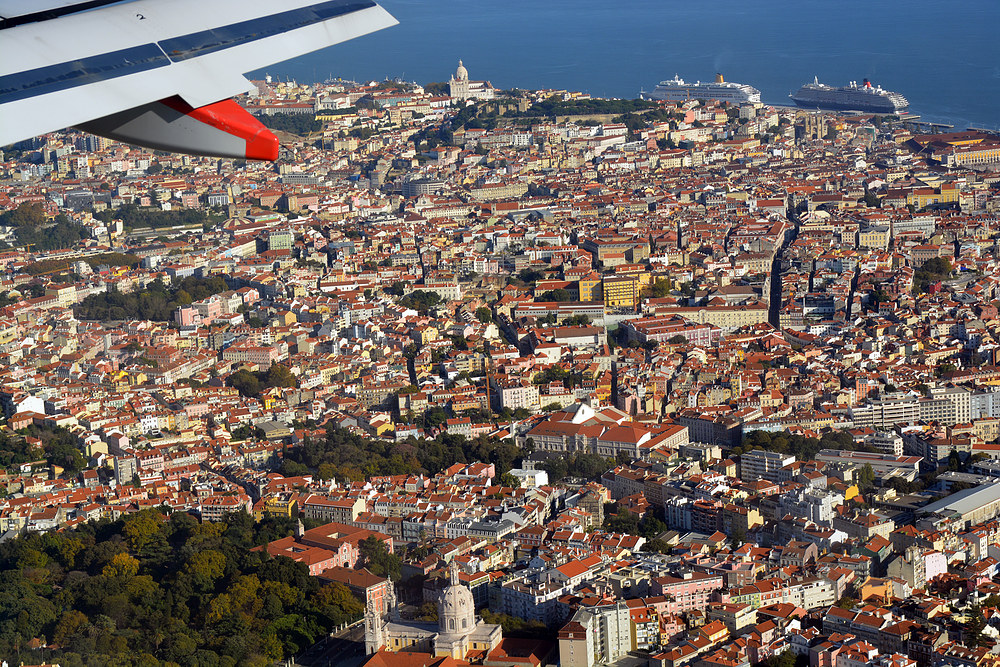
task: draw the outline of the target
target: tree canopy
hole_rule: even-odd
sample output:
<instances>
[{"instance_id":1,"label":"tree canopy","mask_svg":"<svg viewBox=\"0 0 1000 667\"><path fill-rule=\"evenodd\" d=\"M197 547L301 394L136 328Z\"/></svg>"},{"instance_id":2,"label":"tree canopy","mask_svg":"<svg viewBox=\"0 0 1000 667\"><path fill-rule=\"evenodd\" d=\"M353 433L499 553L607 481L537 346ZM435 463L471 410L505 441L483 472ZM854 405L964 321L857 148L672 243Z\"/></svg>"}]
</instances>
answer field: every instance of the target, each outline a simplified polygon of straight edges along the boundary
<instances>
[{"instance_id":1,"label":"tree canopy","mask_svg":"<svg viewBox=\"0 0 1000 667\"><path fill-rule=\"evenodd\" d=\"M931 283L937 282L945 279L950 275L952 268L951 262L947 258L935 257L928 260L915 271L913 277L913 292L916 296L927 291Z\"/></svg>"},{"instance_id":2,"label":"tree canopy","mask_svg":"<svg viewBox=\"0 0 1000 667\"><path fill-rule=\"evenodd\" d=\"M270 665L315 643L335 626L362 617L363 605L342 585L320 587L306 565L249 548L291 534L295 526L290 519L266 519L256 525L246 513L231 515L221 523L201 523L184 512L167 516L156 510L145 510L113 522L106 519L58 533L33 533L0 544L0 656L35 662L57 662L65 667L176 664L185 667L203 666ZM28 654L26 645L32 638L42 638L61 647Z\"/></svg>"},{"instance_id":3,"label":"tree canopy","mask_svg":"<svg viewBox=\"0 0 1000 667\"><path fill-rule=\"evenodd\" d=\"M425 313L432 308L440 303L442 299L436 292L421 290L416 290L404 296L400 301L400 304L407 308L411 308L420 312Z\"/></svg>"},{"instance_id":4,"label":"tree canopy","mask_svg":"<svg viewBox=\"0 0 1000 667\"><path fill-rule=\"evenodd\" d=\"M62 270L69 270L76 261L81 261L89 265L92 269L96 269L102 265L113 267L124 266L137 267L141 260L137 255L113 252L115 253L104 253L78 259L53 259L36 262L24 268L24 272L30 275L50 274Z\"/></svg>"},{"instance_id":5,"label":"tree canopy","mask_svg":"<svg viewBox=\"0 0 1000 667\"><path fill-rule=\"evenodd\" d=\"M73 307L75 316L81 320L136 320L169 321L177 307L226 291L228 287L223 278L216 276L209 278L188 277L168 287L159 282L150 283L144 290L127 293L113 291L89 296Z\"/></svg>"},{"instance_id":6,"label":"tree canopy","mask_svg":"<svg viewBox=\"0 0 1000 667\"><path fill-rule=\"evenodd\" d=\"M43 206L38 202L20 204L17 208L0 213L0 226L13 227L18 243L22 245L31 245L38 251L61 249L71 247L84 238L83 227L72 220L61 214L50 221L46 218Z\"/></svg>"},{"instance_id":7,"label":"tree canopy","mask_svg":"<svg viewBox=\"0 0 1000 667\"><path fill-rule=\"evenodd\" d=\"M261 123L270 129L281 131L302 136L319 131L323 126L322 121L316 119L313 114L300 114L276 113L274 114L263 114L256 116Z\"/></svg>"},{"instance_id":8,"label":"tree canopy","mask_svg":"<svg viewBox=\"0 0 1000 667\"><path fill-rule=\"evenodd\" d=\"M377 576L386 577L394 581L399 581L401 574L401 560L399 556L388 551L384 541L374 536L370 536L359 543L359 567L364 567Z\"/></svg>"},{"instance_id":9,"label":"tree canopy","mask_svg":"<svg viewBox=\"0 0 1000 667\"><path fill-rule=\"evenodd\" d=\"M226 385L237 389L242 396L257 397L264 391L273 387L295 387L297 383L297 378L287 367L273 362L267 370L252 371L241 369L230 375L226 380Z\"/></svg>"},{"instance_id":10,"label":"tree canopy","mask_svg":"<svg viewBox=\"0 0 1000 667\"><path fill-rule=\"evenodd\" d=\"M824 434L818 439L784 432L773 433L762 431L752 431L744 437L742 445L733 449L732 454L737 455L757 449L781 453L794 454L799 460L810 460L822 449L826 448L856 451L877 452L874 448L855 443L852 436L844 431L831 431Z\"/></svg>"},{"instance_id":11,"label":"tree canopy","mask_svg":"<svg viewBox=\"0 0 1000 667\"><path fill-rule=\"evenodd\" d=\"M87 462L78 445L76 436L64 428L60 427L44 428L30 425L19 434L0 432L0 466L9 470L22 464L43 461L48 464L61 466L70 474L78 472L86 466Z\"/></svg>"},{"instance_id":12,"label":"tree canopy","mask_svg":"<svg viewBox=\"0 0 1000 667\"><path fill-rule=\"evenodd\" d=\"M524 112L506 112L504 116L523 116L527 117L546 116L605 114L625 114L652 109L658 106L656 102L633 99L612 100L608 99L579 99L566 101L556 95L536 103Z\"/></svg>"},{"instance_id":13,"label":"tree canopy","mask_svg":"<svg viewBox=\"0 0 1000 667\"><path fill-rule=\"evenodd\" d=\"M481 461L495 464L497 476L508 471L525 453L513 443L483 436L472 439L460 435L444 434L433 440L393 442L367 438L330 424L323 438L308 438L301 446L289 449L284 459L305 465L309 470L319 470L322 465L325 478L360 480L373 476L419 473L435 474L454 464Z\"/></svg>"},{"instance_id":14,"label":"tree canopy","mask_svg":"<svg viewBox=\"0 0 1000 667\"><path fill-rule=\"evenodd\" d=\"M573 300L572 295L568 290L560 288L559 289L546 291L539 296L539 301L550 302L564 302Z\"/></svg>"},{"instance_id":15,"label":"tree canopy","mask_svg":"<svg viewBox=\"0 0 1000 667\"><path fill-rule=\"evenodd\" d=\"M177 226L191 226L209 224L222 221L224 217L203 209L184 208L165 211L160 209L140 207L133 204L127 204L116 209L107 209L94 213L94 217L105 222L120 219L126 231L141 228L163 228Z\"/></svg>"},{"instance_id":16,"label":"tree canopy","mask_svg":"<svg viewBox=\"0 0 1000 667\"><path fill-rule=\"evenodd\" d=\"M555 457L547 459L541 466L548 474L551 483L556 483L568 476L589 479L598 477L615 466L615 462L596 454L580 453L566 457Z\"/></svg>"}]
</instances>

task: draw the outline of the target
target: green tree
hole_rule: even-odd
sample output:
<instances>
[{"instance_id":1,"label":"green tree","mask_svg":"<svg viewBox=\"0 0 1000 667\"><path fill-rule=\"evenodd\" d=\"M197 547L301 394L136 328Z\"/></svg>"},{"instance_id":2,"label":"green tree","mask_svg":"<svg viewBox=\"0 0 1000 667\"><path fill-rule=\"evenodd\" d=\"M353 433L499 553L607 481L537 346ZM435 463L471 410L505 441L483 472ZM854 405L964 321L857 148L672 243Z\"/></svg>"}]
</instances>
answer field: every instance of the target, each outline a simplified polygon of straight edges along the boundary
<instances>
[{"instance_id":1,"label":"green tree","mask_svg":"<svg viewBox=\"0 0 1000 667\"><path fill-rule=\"evenodd\" d=\"M278 113L274 114L263 114L256 117L268 128L301 136L316 132L322 129L322 121L317 120L312 114L299 114Z\"/></svg>"},{"instance_id":2,"label":"green tree","mask_svg":"<svg viewBox=\"0 0 1000 667\"><path fill-rule=\"evenodd\" d=\"M670 282L665 279L657 279L649 288L650 297L658 298L667 297L670 293Z\"/></svg>"},{"instance_id":3,"label":"green tree","mask_svg":"<svg viewBox=\"0 0 1000 667\"><path fill-rule=\"evenodd\" d=\"M261 391L261 382L253 372L242 369L230 375L226 380L226 385L237 389L241 395L249 397L256 397L260 395Z\"/></svg>"},{"instance_id":4,"label":"green tree","mask_svg":"<svg viewBox=\"0 0 1000 667\"><path fill-rule=\"evenodd\" d=\"M844 595L837 601L836 606L842 609L851 610L859 601L848 595Z\"/></svg>"},{"instance_id":5,"label":"green tree","mask_svg":"<svg viewBox=\"0 0 1000 667\"><path fill-rule=\"evenodd\" d=\"M654 538L645 542L641 550L647 552L665 554L671 552L671 546L666 542L658 538Z\"/></svg>"},{"instance_id":6,"label":"green tree","mask_svg":"<svg viewBox=\"0 0 1000 667\"><path fill-rule=\"evenodd\" d=\"M870 463L866 463L865 465L858 469L855 481L860 489L863 491L873 488L875 483L876 477L875 473Z\"/></svg>"},{"instance_id":7,"label":"green tree","mask_svg":"<svg viewBox=\"0 0 1000 667\"><path fill-rule=\"evenodd\" d=\"M401 572L401 559L396 555L389 552L384 541L379 539L374 536L370 536L359 543L359 566L367 569L377 576L387 577L394 581L400 580Z\"/></svg>"},{"instance_id":8,"label":"green tree","mask_svg":"<svg viewBox=\"0 0 1000 667\"><path fill-rule=\"evenodd\" d=\"M431 82L423 86L425 93L432 96L443 96L449 94L449 84L446 82Z\"/></svg>"},{"instance_id":9,"label":"green tree","mask_svg":"<svg viewBox=\"0 0 1000 667\"><path fill-rule=\"evenodd\" d=\"M400 304L407 308L412 308L424 314L441 302L441 297L437 293L424 290L416 290L406 295L400 300Z\"/></svg>"},{"instance_id":10,"label":"green tree","mask_svg":"<svg viewBox=\"0 0 1000 667\"><path fill-rule=\"evenodd\" d=\"M183 298L198 300L228 290L225 280L218 276L210 278L202 278L188 277L169 287L154 281L143 290L125 294L115 290L89 296L74 306L74 313L77 318L83 320L122 320L126 319L160 321L169 321L178 306L183 305L176 297L183 292Z\"/></svg>"},{"instance_id":11,"label":"green tree","mask_svg":"<svg viewBox=\"0 0 1000 667\"><path fill-rule=\"evenodd\" d=\"M77 526L59 533L31 534L0 543L0 655L17 655L25 638L46 636L58 641L61 647L46 654L47 662L76 665L154 664L267 665L304 649L339 623L360 617L361 604L342 589L323 593L305 565L248 548L292 534L294 522L287 518L268 518L256 524L245 512L229 516L220 524L201 524L189 515L178 512L167 519L157 511L145 511L114 522L106 519ZM42 566L48 579L44 587L32 584L28 577L36 578ZM139 547L133 555L122 552L125 547Z\"/></svg>"},{"instance_id":12,"label":"green tree","mask_svg":"<svg viewBox=\"0 0 1000 667\"><path fill-rule=\"evenodd\" d=\"M224 554L217 550L211 549L207 549L192 555L185 567L185 571L193 577L203 580L212 584L225 574L226 566L226 558Z\"/></svg>"},{"instance_id":13,"label":"green tree","mask_svg":"<svg viewBox=\"0 0 1000 667\"><path fill-rule=\"evenodd\" d=\"M520 480L509 472L506 472L498 477L498 482L499 486L517 489L520 488L521 484Z\"/></svg>"},{"instance_id":14,"label":"green tree","mask_svg":"<svg viewBox=\"0 0 1000 667\"><path fill-rule=\"evenodd\" d=\"M759 664L765 667L796 667L796 661L795 654L788 650L787 650L780 654L769 657Z\"/></svg>"},{"instance_id":15,"label":"green tree","mask_svg":"<svg viewBox=\"0 0 1000 667\"><path fill-rule=\"evenodd\" d=\"M532 639L550 639L552 635L552 630L542 623L537 621L526 621L517 617L493 612L488 609L483 609L479 614L486 623L501 625L504 637Z\"/></svg>"},{"instance_id":16,"label":"green tree","mask_svg":"<svg viewBox=\"0 0 1000 667\"><path fill-rule=\"evenodd\" d=\"M551 290L544 292L539 296L539 300L545 302L565 302L573 300L570 292L564 289L560 288L561 289Z\"/></svg>"},{"instance_id":17,"label":"green tree","mask_svg":"<svg viewBox=\"0 0 1000 667\"><path fill-rule=\"evenodd\" d=\"M364 605L350 591L347 587L335 581L334 583L323 586L314 594L311 602L331 624L337 625L360 619L364 614Z\"/></svg>"},{"instance_id":18,"label":"green tree","mask_svg":"<svg viewBox=\"0 0 1000 667\"><path fill-rule=\"evenodd\" d=\"M532 269L524 269L518 274L518 278L524 283L531 284L543 279L544 279L544 274L538 270Z\"/></svg>"},{"instance_id":19,"label":"green tree","mask_svg":"<svg viewBox=\"0 0 1000 667\"><path fill-rule=\"evenodd\" d=\"M159 533L162 516L153 510L145 510L129 516L125 520L122 532L126 538L129 549L134 553L141 551L152 542L154 536Z\"/></svg>"},{"instance_id":20,"label":"green tree","mask_svg":"<svg viewBox=\"0 0 1000 667\"><path fill-rule=\"evenodd\" d=\"M490 309L485 306L481 306L474 312L478 320L483 323L486 324L493 322L493 315Z\"/></svg>"},{"instance_id":21,"label":"green tree","mask_svg":"<svg viewBox=\"0 0 1000 667\"><path fill-rule=\"evenodd\" d=\"M109 563L103 567L102 573L105 577L114 578L122 578L127 579L133 577L138 573L139 561L127 553L119 553L114 555Z\"/></svg>"},{"instance_id":22,"label":"green tree","mask_svg":"<svg viewBox=\"0 0 1000 667\"><path fill-rule=\"evenodd\" d=\"M934 372L936 377L941 377L946 374L955 372L958 368L954 364L947 362L942 362L935 367Z\"/></svg>"},{"instance_id":23,"label":"green tree","mask_svg":"<svg viewBox=\"0 0 1000 667\"><path fill-rule=\"evenodd\" d=\"M993 642L984 637L982 632L986 625L982 608L977 602L968 607L965 613L966 620L962 627L963 643L973 648Z\"/></svg>"}]
</instances>

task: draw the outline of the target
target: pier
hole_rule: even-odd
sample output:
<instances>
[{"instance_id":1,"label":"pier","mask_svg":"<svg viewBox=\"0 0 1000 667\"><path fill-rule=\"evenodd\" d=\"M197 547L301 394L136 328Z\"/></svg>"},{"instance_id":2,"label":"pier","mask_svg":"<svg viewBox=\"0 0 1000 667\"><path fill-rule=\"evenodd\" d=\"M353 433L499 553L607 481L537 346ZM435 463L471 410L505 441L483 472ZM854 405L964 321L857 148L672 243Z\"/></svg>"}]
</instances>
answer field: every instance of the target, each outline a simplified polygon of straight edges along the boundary
<instances>
[{"instance_id":1,"label":"pier","mask_svg":"<svg viewBox=\"0 0 1000 667\"><path fill-rule=\"evenodd\" d=\"M914 132L925 134L935 134L954 130L954 125L941 123L936 123L921 121L919 115L900 115L901 123L903 127Z\"/></svg>"}]
</instances>

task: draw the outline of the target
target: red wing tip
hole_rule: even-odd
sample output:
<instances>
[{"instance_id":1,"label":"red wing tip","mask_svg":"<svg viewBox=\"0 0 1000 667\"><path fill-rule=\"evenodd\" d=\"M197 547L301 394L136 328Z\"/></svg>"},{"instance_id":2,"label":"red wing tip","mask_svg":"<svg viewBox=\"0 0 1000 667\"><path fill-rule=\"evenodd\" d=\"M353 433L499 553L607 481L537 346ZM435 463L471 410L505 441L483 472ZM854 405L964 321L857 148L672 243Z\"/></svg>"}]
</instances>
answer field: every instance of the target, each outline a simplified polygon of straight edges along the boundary
<instances>
[{"instance_id":1,"label":"red wing tip","mask_svg":"<svg viewBox=\"0 0 1000 667\"><path fill-rule=\"evenodd\" d=\"M196 108L191 107L178 95L161 100L161 103L176 111L229 134L245 140L245 158L250 160L275 161L279 156L279 139L256 118L234 100L228 99Z\"/></svg>"},{"instance_id":2,"label":"red wing tip","mask_svg":"<svg viewBox=\"0 0 1000 667\"><path fill-rule=\"evenodd\" d=\"M247 139L246 150L246 155L247 159L267 161L274 161L278 159L279 155L279 140L275 135L265 129L264 131L252 137Z\"/></svg>"}]
</instances>

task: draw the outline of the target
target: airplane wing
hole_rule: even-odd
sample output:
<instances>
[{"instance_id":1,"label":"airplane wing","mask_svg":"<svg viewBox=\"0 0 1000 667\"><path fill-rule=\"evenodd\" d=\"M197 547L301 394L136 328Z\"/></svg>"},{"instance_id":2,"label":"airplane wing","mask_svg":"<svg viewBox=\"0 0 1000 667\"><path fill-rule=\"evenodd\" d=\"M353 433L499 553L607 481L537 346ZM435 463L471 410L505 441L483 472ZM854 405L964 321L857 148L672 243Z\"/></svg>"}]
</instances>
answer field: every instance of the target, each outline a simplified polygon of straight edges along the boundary
<instances>
[{"instance_id":1,"label":"airplane wing","mask_svg":"<svg viewBox=\"0 0 1000 667\"><path fill-rule=\"evenodd\" d=\"M0 0L0 147L72 125L99 135L162 150L212 156L270 160L278 158L278 139L230 97L252 89L244 73L397 24L396 20L373 0L130 0Z\"/></svg>"}]
</instances>

